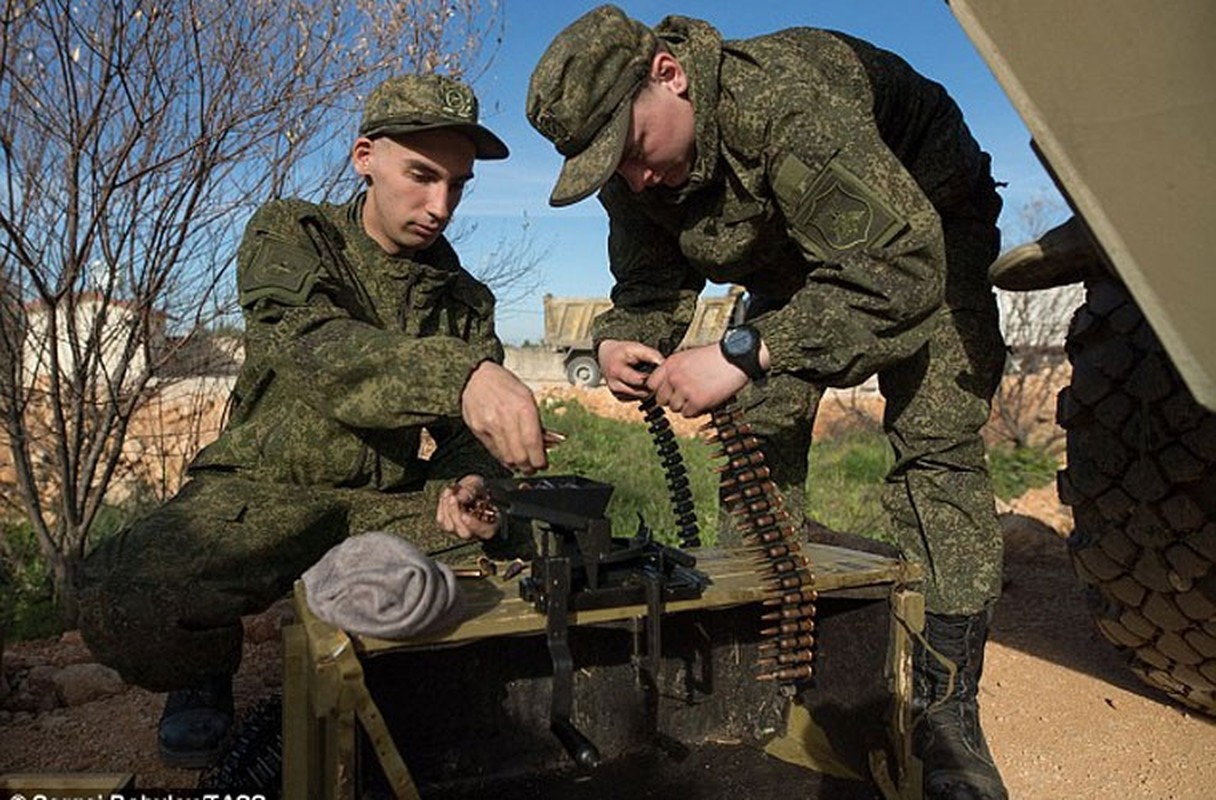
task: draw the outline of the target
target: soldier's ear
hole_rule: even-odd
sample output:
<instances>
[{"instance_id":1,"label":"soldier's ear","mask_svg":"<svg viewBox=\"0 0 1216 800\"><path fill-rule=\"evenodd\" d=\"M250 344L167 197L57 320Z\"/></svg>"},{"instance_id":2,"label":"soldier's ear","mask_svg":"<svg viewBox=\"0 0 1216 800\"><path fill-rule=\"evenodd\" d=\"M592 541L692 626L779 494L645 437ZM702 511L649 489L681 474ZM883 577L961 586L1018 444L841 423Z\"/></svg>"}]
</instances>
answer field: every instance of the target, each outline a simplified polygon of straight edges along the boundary
<instances>
[{"instance_id":1,"label":"soldier's ear","mask_svg":"<svg viewBox=\"0 0 1216 800\"><path fill-rule=\"evenodd\" d=\"M651 80L663 85L678 95L682 95L688 90L688 77L682 66L673 54L664 50L659 50L655 55L652 61L650 76Z\"/></svg>"},{"instance_id":2,"label":"soldier's ear","mask_svg":"<svg viewBox=\"0 0 1216 800\"><path fill-rule=\"evenodd\" d=\"M373 144L370 138L360 136L356 139L352 147L351 160L355 173L370 181L371 164L373 153Z\"/></svg>"}]
</instances>

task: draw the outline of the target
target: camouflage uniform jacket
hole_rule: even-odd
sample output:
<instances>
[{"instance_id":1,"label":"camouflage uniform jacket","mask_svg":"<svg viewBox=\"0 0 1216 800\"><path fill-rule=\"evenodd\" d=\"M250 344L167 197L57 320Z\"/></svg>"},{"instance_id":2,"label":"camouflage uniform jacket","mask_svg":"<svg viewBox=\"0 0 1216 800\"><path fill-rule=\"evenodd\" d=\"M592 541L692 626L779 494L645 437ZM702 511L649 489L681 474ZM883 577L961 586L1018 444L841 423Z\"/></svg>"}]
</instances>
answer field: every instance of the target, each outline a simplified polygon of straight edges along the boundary
<instances>
[{"instance_id":1,"label":"camouflage uniform jacket","mask_svg":"<svg viewBox=\"0 0 1216 800\"><path fill-rule=\"evenodd\" d=\"M232 395L230 420L221 436L198 455L190 469L238 471L255 480L390 491L420 489L428 478L452 478L471 473L497 476L505 473L460 422L460 395L471 371L483 360L503 361L503 349L493 329L493 297L489 290L464 270L446 238L410 258L389 256L361 229L362 196L343 206L288 200L267 203L250 219L238 252L238 289L245 320L246 359ZM442 464L417 457L423 428L435 436Z\"/></svg>"},{"instance_id":2,"label":"camouflage uniform jacket","mask_svg":"<svg viewBox=\"0 0 1216 800\"><path fill-rule=\"evenodd\" d=\"M839 33L806 28L791 29L747 40L723 42L715 28L698 20L670 16L655 30L688 72L695 119L697 155L688 184L678 189L651 187L635 195L617 174L598 195L610 218L609 253L614 278L614 309L596 320L594 339L638 339L670 352L678 344L706 280L737 283L781 307L754 322L768 345L774 372L794 372L823 385L852 385L923 346L931 314L943 304L946 267L940 213L946 215L988 177L988 159L968 133L959 110L941 86L917 74L900 57Z\"/></svg>"}]
</instances>

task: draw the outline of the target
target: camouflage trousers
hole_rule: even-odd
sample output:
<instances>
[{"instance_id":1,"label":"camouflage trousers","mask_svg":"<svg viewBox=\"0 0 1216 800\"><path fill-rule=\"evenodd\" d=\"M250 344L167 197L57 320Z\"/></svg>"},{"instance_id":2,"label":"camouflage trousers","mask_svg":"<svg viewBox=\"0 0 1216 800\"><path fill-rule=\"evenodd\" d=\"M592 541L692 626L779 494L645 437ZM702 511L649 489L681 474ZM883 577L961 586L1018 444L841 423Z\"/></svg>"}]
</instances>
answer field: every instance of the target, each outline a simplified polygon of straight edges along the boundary
<instances>
[{"instance_id":1,"label":"camouflage trousers","mask_svg":"<svg viewBox=\"0 0 1216 800\"><path fill-rule=\"evenodd\" d=\"M159 692L194 686L202 677L234 673L239 665L242 645L242 615L259 613L287 594L298 576L350 533L378 530L401 534L431 553L460 542L436 528L434 492L389 493L263 483L228 474L200 472L166 503L104 542L85 560L80 577L81 632L98 659L118 670L125 680Z\"/></svg>"},{"instance_id":2,"label":"camouflage trousers","mask_svg":"<svg viewBox=\"0 0 1216 800\"><path fill-rule=\"evenodd\" d=\"M884 483L883 504L890 518L892 538L904 557L924 568L927 610L939 614L970 614L992 605L999 596L1002 579L1003 547L980 428L988 421L992 398L1002 374L1006 356L995 298L986 278L986 267L997 254L999 237L994 226L978 219L944 220L949 268L945 305L936 315L928 343L911 357L878 373L879 388L886 402L882 425L895 454L895 462ZM757 434L774 477L797 524L802 522L813 426L823 389L793 374L778 374L744 391L739 398L748 421Z\"/></svg>"}]
</instances>

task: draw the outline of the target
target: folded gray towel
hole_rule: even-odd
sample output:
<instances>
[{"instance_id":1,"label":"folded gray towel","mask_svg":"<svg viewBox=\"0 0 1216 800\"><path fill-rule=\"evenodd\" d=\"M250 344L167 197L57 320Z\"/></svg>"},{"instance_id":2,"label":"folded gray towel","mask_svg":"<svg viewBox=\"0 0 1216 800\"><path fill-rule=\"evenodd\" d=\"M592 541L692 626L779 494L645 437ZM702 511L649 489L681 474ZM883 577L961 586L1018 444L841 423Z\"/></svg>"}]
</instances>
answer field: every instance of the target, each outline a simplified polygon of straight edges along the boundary
<instances>
[{"instance_id":1,"label":"folded gray towel","mask_svg":"<svg viewBox=\"0 0 1216 800\"><path fill-rule=\"evenodd\" d=\"M302 575L310 608L317 617L347 631L387 639L409 638L431 630L454 618L459 596L456 577L449 567L430 558L418 548L400 537L382 532L369 532L350 537L330 550Z\"/></svg>"}]
</instances>

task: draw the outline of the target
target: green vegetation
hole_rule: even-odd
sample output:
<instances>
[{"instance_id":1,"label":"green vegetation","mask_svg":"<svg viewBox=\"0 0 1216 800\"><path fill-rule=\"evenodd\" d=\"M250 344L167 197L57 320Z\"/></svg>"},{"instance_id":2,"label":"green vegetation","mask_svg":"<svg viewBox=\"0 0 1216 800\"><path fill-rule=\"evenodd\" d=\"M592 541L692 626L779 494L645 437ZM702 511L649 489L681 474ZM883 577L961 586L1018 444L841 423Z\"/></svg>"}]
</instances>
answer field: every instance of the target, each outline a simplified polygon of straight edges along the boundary
<instances>
[{"instance_id":1,"label":"green vegetation","mask_svg":"<svg viewBox=\"0 0 1216 800\"><path fill-rule=\"evenodd\" d=\"M807 497L807 512L810 517L832 529L882 540L888 540L888 518L881 504L881 494L885 476L894 459L885 436L879 430L856 430L844 435L815 442L811 452Z\"/></svg>"},{"instance_id":2,"label":"green vegetation","mask_svg":"<svg viewBox=\"0 0 1216 800\"><path fill-rule=\"evenodd\" d=\"M7 640L42 638L58 635L62 629L59 615L54 600L50 570L40 554L33 528L26 522L15 522L8 520L0 523L0 624Z\"/></svg>"},{"instance_id":3,"label":"green vegetation","mask_svg":"<svg viewBox=\"0 0 1216 800\"><path fill-rule=\"evenodd\" d=\"M607 513L616 523L618 536L632 533L639 511L661 539L674 531L663 477L650 436L642 425L597 417L572 400L556 402L543 410L545 425L568 435L569 441L550 452L553 473L576 474L613 484L616 488ZM885 476L894 460L885 435L876 428L855 430L837 437L817 441L812 449L807 497L808 514L829 528L879 539L889 538L888 520L880 499ZM1058 466L1055 457L1042 448L992 448L989 462L996 494L1006 500L1053 481ZM712 446L696 439L683 439L680 446L690 473L703 541L712 543L716 536L717 497Z\"/></svg>"},{"instance_id":4,"label":"green vegetation","mask_svg":"<svg viewBox=\"0 0 1216 800\"><path fill-rule=\"evenodd\" d=\"M1044 448L1032 446L1028 447L994 447L989 450L989 464L996 495L1003 500L1007 501L1020 496L1029 489L1044 486L1053 482L1060 465L1056 457Z\"/></svg>"},{"instance_id":5,"label":"green vegetation","mask_svg":"<svg viewBox=\"0 0 1216 800\"><path fill-rule=\"evenodd\" d=\"M0 520L0 624L6 639L11 641L56 636L62 632L62 621L55 599L51 572L39 550L35 533L26 520ZM91 548L115 533L134 515L149 507L154 502L139 494L140 499L130 501L125 507L103 506L93 523L89 538Z\"/></svg>"}]
</instances>

